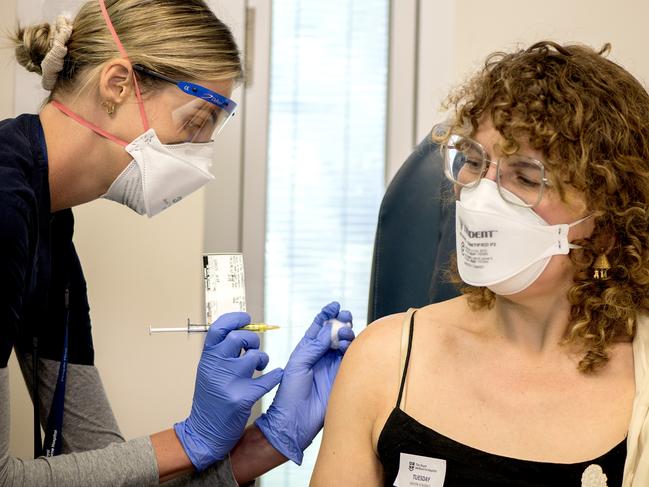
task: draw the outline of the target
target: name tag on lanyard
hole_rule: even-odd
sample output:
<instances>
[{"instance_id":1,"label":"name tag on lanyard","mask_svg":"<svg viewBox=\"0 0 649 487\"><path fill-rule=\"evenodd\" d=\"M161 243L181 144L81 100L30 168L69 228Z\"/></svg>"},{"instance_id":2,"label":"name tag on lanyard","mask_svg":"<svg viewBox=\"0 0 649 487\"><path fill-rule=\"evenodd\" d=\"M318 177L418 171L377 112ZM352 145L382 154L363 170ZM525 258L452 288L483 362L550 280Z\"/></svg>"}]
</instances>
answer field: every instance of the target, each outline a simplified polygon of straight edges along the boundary
<instances>
[{"instance_id":1,"label":"name tag on lanyard","mask_svg":"<svg viewBox=\"0 0 649 487\"><path fill-rule=\"evenodd\" d=\"M398 473L393 485L396 487L443 487L446 473L446 460L409 454L401 453Z\"/></svg>"}]
</instances>

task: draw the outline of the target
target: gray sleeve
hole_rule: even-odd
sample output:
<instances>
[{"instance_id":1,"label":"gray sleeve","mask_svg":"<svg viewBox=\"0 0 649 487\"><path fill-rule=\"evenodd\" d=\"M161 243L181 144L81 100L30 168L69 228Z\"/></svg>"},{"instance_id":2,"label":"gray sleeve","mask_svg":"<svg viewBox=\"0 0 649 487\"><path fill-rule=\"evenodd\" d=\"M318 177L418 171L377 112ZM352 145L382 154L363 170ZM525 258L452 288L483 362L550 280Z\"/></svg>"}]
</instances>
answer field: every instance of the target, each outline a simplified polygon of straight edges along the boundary
<instances>
[{"instance_id":1,"label":"gray sleeve","mask_svg":"<svg viewBox=\"0 0 649 487\"><path fill-rule=\"evenodd\" d=\"M216 464L202 472L184 476L162 484L166 487L183 487L187 486L196 487L238 487L238 484L234 478L231 468L229 460L225 460Z\"/></svg>"},{"instance_id":2,"label":"gray sleeve","mask_svg":"<svg viewBox=\"0 0 649 487\"><path fill-rule=\"evenodd\" d=\"M0 487L24 486L83 487L90 485L97 487L142 486L158 484L158 471L154 453L149 438L141 438L126 442L114 443L103 449L69 454L47 459L23 460L9 456L9 437L10 425L8 368L0 369Z\"/></svg>"},{"instance_id":3,"label":"gray sleeve","mask_svg":"<svg viewBox=\"0 0 649 487\"><path fill-rule=\"evenodd\" d=\"M64 408L63 438L62 449L63 453L72 453L105 448L111 444L124 442L104 389L98 370L93 366L69 364L68 370ZM39 383L40 421L42 425L46 424L56 383L60 362L40 358L38 367ZM33 393L32 369L32 356L15 351L30 395Z\"/></svg>"},{"instance_id":4,"label":"gray sleeve","mask_svg":"<svg viewBox=\"0 0 649 487\"><path fill-rule=\"evenodd\" d=\"M148 437L125 443L107 398L97 369L92 366L70 364L68 370L63 431L63 453L88 452L87 458L79 459L79 455L66 455L50 460L40 459L32 462L53 462L65 457L78 458L73 463L63 462L56 466L57 470L66 469L73 480L83 474L82 470L87 467L93 472L93 483L82 479L76 484L66 480L59 484L54 480L49 480L43 485L158 485L158 471L154 453ZM238 485L234 479L229 461L222 461L203 472L184 476L164 484L169 487L200 486L234 487ZM47 360L39 360L39 388L41 423L45 425L58 372L59 362ZM132 477L134 483L129 483L129 476L119 481L113 474L107 476L106 484L97 483L97 473L103 476L117 465L126 469L126 461L140 474ZM22 372L31 395L32 391L32 364L31 355L17 354ZM0 427L0 442L8 444L8 428L6 436ZM17 484L3 482L4 473L0 473L0 487ZM4 471L4 452L0 457L0 472ZM30 480L26 485L41 485ZM0 393L0 401L9 394ZM150 478L150 484L140 479L144 478ZM89 460L87 466L78 464Z\"/></svg>"}]
</instances>

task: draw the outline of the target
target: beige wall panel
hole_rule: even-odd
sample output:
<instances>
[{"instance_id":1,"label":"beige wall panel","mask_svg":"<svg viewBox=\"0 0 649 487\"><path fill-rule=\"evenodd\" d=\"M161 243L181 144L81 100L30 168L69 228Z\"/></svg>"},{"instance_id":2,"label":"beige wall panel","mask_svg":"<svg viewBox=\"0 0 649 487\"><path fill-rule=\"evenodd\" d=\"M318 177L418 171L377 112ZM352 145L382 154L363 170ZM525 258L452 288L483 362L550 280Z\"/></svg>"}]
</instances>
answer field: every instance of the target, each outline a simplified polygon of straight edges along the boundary
<instances>
[{"instance_id":1,"label":"beige wall panel","mask_svg":"<svg viewBox=\"0 0 649 487\"><path fill-rule=\"evenodd\" d=\"M649 14L649 3L638 0L621 0L615 3L602 0L548 0L540 2L505 0L492 0L488 2L473 0L456 0L456 28L454 38L455 51L454 78L459 81L468 74L479 68L487 55L494 50L510 50L519 45L526 46L538 40L549 39L564 42L581 42L597 48L610 41L613 47L611 58L621 64L643 82L649 80L649 58L646 54L646 47L649 42L649 31L646 27L646 20Z\"/></svg>"},{"instance_id":2,"label":"beige wall panel","mask_svg":"<svg viewBox=\"0 0 649 487\"><path fill-rule=\"evenodd\" d=\"M10 375L11 395L10 399L12 420L11 425L11 436L10 449L12 454L25 458L31 458L33 451L32 420L30 400L17 363L13 357L9 363ZM16 64L13 55L13 50L4 35L14 29L16 25L16 5L15 0L1 0L0 5L0 32L2 36L0 43L0 120L14 116L14 68Z\"/></svg>"},{"instance_id":3,"label":"beige wall panel","mask_svg":"<svg viewBox=\"0 0 649 487\"><path fill-rule=\"evenodd\" d=\"M646 47L649 43L649 32L644 22L649 14L649 3L638 0L621 0L615 4L602 0L548 0L541 2L510 0L421 0L421 28L418 111L420 115L417 131L419 139L430 130L430 126L444 118L444 114L438 111L441 103L452 89L481 67L487 55L498 50L512 50L519 46L526 47L538 40L548 39L563 42L579 42L598 48L608 41L612 43L611 59L621 64L646 85L649 80L649 58L646 54Z\"/></svg>"},{"instance_id":4,"label":"beige wall panel","mask_svg":"<svg viewBox=\"0 0 649 487\"><path fill-rule=\"evenodd\" d=\"M202 190L153 219L140 216L116 203L101 201L76 208L75 241L85 272L91 309L97 365L122 431L129 438L148 434L168 427L187 416L190 409L196 366L200 353L202 336L166 335L148 336L148 326L180 326L189 318L199 323L203 318L202 280L203 222L204 213Z\"/></svg>"},{"instance_id":5,"label":"beige wall panel","mask_svg":"<svg viewBox=\"0 0 649 487\"><path fill-rule=\"evenodd\" d=\"M0 32L3 38L0 46L0 119L4 119L13 115L14 111L14 87L13 76L15 64L13 54L13 49L9 48L10 44L4 39L4 34L10 31L15 27L16 21L16 7L15 0L2 0L0 3Z\"/></svg>"}]
</instances>

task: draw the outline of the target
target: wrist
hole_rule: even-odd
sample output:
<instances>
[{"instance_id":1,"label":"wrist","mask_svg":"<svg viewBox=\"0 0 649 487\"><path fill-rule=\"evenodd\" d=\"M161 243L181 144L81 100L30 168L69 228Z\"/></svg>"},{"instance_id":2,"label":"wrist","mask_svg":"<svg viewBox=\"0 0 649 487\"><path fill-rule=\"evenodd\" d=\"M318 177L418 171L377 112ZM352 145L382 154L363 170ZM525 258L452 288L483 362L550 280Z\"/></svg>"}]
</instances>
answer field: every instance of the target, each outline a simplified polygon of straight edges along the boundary
<instances>
[{"instance_id":1,"label":"wrist","mask_svg":"<svg viewBox=\"0 0 649 487\"><path fill-rule=\"evenodd\" d=\"M200 472L206 469L215 462L223 459L228 455L228 451L217 453L218 448L206 444L202 437L194 432L189 425L187 420L174 424L174 430L187 456L196 470Z\"/></svg>"},{"instance_id":2,"label":"wrist","mask_svg":"<svg viewBox=\"0 0 649 487\"><path fill-rule=\"evenodd\" d=\"M287 458L283 455L271 444L263 433L255 425L251 425L246 429L242 438L232 451L230 455L231 466L235 478L239 485L244 485L274 468L286 462Z\"/></svg>"},{"instance_id":3,"label":"wrist","mask_svg":"<svg viewBox=\"0 0 649 487\"><path fill-rule=\"evenodd\" d=\"M162 483L182 475L193 471L194 467L177 435L173 429L169 429L150 436L151 443L156 459L161 484Z\"/></svg>"},{"instance_id":4,"label":"wrist","mask_svg":"<svg viewBox=\"0 0 649 487\"><path fill-rule=\"evenodd\" d=\"M282 414L271 406L268 412L260 416L254 423L272 447L284 456L298 465L301 465L303 458L303 451L310 445L310 441L302 446L298 440L300 432L298 425L286 415Z\"/></svg>"}]
</instances>

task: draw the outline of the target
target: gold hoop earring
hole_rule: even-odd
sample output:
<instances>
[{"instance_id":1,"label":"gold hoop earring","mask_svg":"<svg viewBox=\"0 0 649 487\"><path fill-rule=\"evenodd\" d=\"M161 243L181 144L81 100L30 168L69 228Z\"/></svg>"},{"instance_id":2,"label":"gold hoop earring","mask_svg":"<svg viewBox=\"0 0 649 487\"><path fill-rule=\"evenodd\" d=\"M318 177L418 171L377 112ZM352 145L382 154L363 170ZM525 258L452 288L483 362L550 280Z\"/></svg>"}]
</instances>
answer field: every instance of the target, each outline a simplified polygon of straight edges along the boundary
<instances>
[{"instance_id":1,"label":"gold hoop earring","mask_svg":"<svg viewBox=\"0 0 649 487\"><path fill-rule=\"evenodd\" d=\"M594 262L593 267L593 280L608 280L610 277L607 272L612 268L610 264L605 253L601 253Z\"/></svg>"},{"instance_id":2,"label":"gold hoop earring","mask_svg":"<svg viewBox=\"0 0 649 487\"><path fill-rule=\"evenodd\" d=\"M111 103L107 101L103 101L101 106L105 108L108 115L111 116L114 114L116 109L115 104Z\"/></svg>"}]
</instances>

